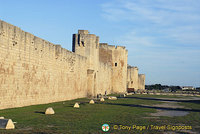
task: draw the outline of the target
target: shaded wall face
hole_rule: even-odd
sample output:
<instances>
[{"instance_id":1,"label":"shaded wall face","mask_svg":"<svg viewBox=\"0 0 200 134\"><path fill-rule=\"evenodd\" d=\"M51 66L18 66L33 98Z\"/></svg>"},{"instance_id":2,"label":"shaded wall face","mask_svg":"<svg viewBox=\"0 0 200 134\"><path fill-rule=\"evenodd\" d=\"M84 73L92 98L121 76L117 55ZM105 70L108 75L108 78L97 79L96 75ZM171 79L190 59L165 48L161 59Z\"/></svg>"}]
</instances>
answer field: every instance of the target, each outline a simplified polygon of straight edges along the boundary
<instances>
[{"instance_id":1,"label":"shaded wall face","mask_svg":"<svg viewBox=\"0 0 200 134\"><path fill-rule=\"evenodd\" d=\"M107 48L100 47L99 50L99 61L106 64L112 65L112 50L110 50Z\"/></svg>"},{"instance_id":2,"label":"shaded wall face","mask_svg":"<svg viewBox=\"0 0 200 134\"><path fill-rule=\"evenodd\" d=\"M84 57L75 54L69 51L58 46L43 40L29 33L25 32L20 29L2 21L0 21L0 109L7 108L18 107L36 104L40 104L73 99L87 96L87 59Z\"/></svg>"},{"instance_id":3,"label":"shaded wall face","mask_svg":"<svg viewBox=\"0 0 200 134\"><path fill-rule=\"evenodd\" d=\"M128 67L127 76L127 88L134 88L136 92L138 89L138 68L134 67L130 67L129 69Z\"/></svg>"}]
</instances>

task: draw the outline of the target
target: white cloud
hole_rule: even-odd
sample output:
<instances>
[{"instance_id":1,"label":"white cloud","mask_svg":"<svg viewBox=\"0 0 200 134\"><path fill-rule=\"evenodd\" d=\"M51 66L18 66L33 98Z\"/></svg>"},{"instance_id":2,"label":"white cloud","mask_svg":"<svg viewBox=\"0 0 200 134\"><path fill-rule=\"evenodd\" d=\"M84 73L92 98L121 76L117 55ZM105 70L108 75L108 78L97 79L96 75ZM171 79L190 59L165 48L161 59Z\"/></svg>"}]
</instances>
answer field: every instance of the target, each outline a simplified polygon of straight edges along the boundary
<instances>
[{"instance_id":1,"label":"white cloud","mask_svg":"<svg viewBox=\"0 0 200 134\"><path fill-rule=\"evenodd\" d=\"M174 41L174 43L181 44L196 45L200 45L200 39L199 41L200 33L200 9L198 5L200 5L200 1L196 0L116 0L118 1L113 1L102 5L102 9L103 11L102 16L106 19L110 21L117 22L122 22L121 24L128 21L128 22L133 23L132 29L129 28L128 34L133 35L132 38L126 40L127 44L131 42L145 45L149 46L151 45L155 46L159 45L155 41L155 37L149 36L144 34L143 29L147 29L153 33L158 36L163 36L162 38L168 39L170 41ZM143 25L136 28L135 24Z\"/></svg>"},{"instance_id":2,"label":"white cloud","mask_svg":"<svg viewBox=\"0 0 200 134\"><path fill-rule=\"evenodd\" d=\"M118 40L119 43L128 45L129 46L136 46L137 48L138 44L140 46L152 47L156 47L163 46L155 43L154 44L155 40L155 37L151 36L138 36L136 32L133 32L136 30L131 30L133 31L121 37L120 40Z\"/></svg>"},{"instance_id":3,"label":"white cloud","mask_svg":"<svg viewBox=\"0 0 200 134\"><path fill-rule=\"evenodd\" d=\"M183 85L184 83L190 85L199 85L200 49L200 0L115 0L106 3L102 5L102 15L106 20L111 22L119 27L123 27L126 32L122 32L116 38L120 44L124 44L127 48L129 52L128 56L129 56L128 62L132 65L138 66L147 76L147 84L155 83L172 84Z\"/></svg>"},{"instance_id":4,"label":"white cloud","mask_svg":"<svg viewBox=\"0 0 200 134\"><path fill-rule=\"evenodd\" d=\"M161 25L184 21L185 22L189 22L196 21L200 20L200 13L199 9L200 1L194 0L133 0L117 0L119 1L114 1L109 3L103 4L102 7L104 13L102 15L108 19L113 20L120 21L127 20L131 21L140 20L147 20L153 22L151 23L161 24Z\"/></svg>"}]
</instances>

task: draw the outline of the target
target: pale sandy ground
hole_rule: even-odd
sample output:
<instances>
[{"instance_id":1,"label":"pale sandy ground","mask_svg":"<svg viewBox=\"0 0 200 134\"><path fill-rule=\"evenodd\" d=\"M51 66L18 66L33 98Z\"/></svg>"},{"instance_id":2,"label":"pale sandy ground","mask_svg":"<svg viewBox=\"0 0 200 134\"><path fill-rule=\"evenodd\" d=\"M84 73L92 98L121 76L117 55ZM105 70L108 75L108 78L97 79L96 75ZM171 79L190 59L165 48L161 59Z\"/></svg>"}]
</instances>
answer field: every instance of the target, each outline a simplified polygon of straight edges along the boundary
<instances>
[{"instance_id":1,"label":"pale sandy ground","mask_svg":"<svg viewBox=\"0 0 200 134\"><path fill-rule=\"evenodd\" d=\"M165 116L174 118L172 117L177 116L184 116L188 114L189 114L189 112L183 111L171 110L170 108L174 109L179 108L189 109L190 108L185 108L185 107L178 104L180 103L175 101L177 100L200 100L200 98L198 97L190 97L186 98L160 98L158 99L162 99L166 101L160 101L164 103L160 104L157 104L152 106L158 108L156 113L151 113L150 115L154 117L146 117L149 118L159 118L161 116ZM179 134L181 131L181 133L192 134L199 134L200 132L194 132L190 130L183 130L178 132L174 132L168 131L169 132L164 132L164 134ZM165 109L158 109L161 108L169 108L169 110ZM180 125L184 125L186 124L182 124ZM165 100L170 100L168 101ZM174 101L172 101L173 99ZM146 104L145 106L147 106Z\"/></svg>"},{"instance_id":2,"label":"pale sandy ground","mask_svg":"<svg viewBox=\"0 0 200 134\"><path fill-rule=\"evenodd\" d=\"M152 116L166 116L170 117L177 116L184 116L190 113L188 112L183 111L169 110L157 110L157 113L151 113ZM171 108L184 108L184 106L181 106L177 103L179 102L164 101L163 102L165 103L161 104L152 105L156 107Z\"/></svg>"}]
</instances>

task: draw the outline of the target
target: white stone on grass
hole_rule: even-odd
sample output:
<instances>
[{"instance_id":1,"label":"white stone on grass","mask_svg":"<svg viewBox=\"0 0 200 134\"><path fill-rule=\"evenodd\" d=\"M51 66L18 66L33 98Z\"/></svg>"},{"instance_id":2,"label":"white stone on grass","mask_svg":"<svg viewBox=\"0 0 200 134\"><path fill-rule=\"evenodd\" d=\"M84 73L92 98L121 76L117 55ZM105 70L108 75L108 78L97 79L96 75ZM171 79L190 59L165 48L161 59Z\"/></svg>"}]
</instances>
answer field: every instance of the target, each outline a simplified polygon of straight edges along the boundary
<instances>
[{"instance_id":1,"label":"white stone on grass","mask_svg":"<svg viewBox=\"0 0 200 134\"><path fill-rule=\"evenodd\" d=\"M50 107L46 109L45 114L55 114L55 113L52 107Z\"/></svg>"},{"instance_id":2,"label":"white stone on grass","mask_svg":"<svg viewBox=\"0 0 200 134\"><path fill-rule=\"evenodd\" d=\"M117 100L117 97L113 96L109 96L108 99L111 100Z\"/></svg>"},{"instance_id":3,"label":"white stone on grass","mask_svg":"<svg viewBox=\"0 0 200 134\"><path fill-rule=\"evenodd\" d=\"M105 101L104 98L100 98L101 103L102 102Z\"/></svg>"},{"instance_id":4,"label":"white stone on grass","mask_svg":"<svg viewBox=\"0 0 200 134\"><path fill-rule=\"evenodd\" d=\"M127 93L127 95L133 95L133 93Z\"/></svg>"},{"instance_id":5,"label":"white stone on grass","mask_svg":"<svg viewBox=\"0 0 200 134\"><path fill-rule=\"evenodd\" d=\"M94 100L90 100L89 104L94 104L95 103Z\"/></svg>"},{"instance_id":6,"label":"white stone on grass","mask_svg":"<svg viewBox=\"0 0 200 134\"><path fill-rule=\"evenodd\" d=\"M0 129L14 129L15 127L15 126L11 119L0 119Z\"/></svg>"},{"instance_id":7,"label":"white stone on grass","mask_svg":"<svg viewBox=\"0 0 200 134\"><path fill-rule=\"evenodd\" d=\"M74 106L74 108L80 108L80 105L77 103L75 103Z\"/></svg>"}]
</instances>

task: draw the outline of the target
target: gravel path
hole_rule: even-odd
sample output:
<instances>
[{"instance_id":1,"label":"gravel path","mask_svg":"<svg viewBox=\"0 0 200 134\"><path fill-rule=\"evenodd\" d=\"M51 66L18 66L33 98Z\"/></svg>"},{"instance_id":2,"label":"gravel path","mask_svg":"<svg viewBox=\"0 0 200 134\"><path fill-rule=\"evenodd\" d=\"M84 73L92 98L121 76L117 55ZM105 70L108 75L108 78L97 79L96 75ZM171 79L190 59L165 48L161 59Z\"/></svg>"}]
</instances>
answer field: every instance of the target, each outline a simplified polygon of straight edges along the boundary
<instances>
[{"instance_id":1,"label":"gravel path","mask_svg":"<svg viewBox=\"0 0 200 134\"><path fill-rule=\"evenodd\" d=\"M158 108L157 113L151 113L152 116L166 116L170 117L179 116L184 116L190 113L186 111L184 111L176 110L177 107L178 108L183 108L185 107L178 104L180 103L175 101L181 100L200 100L200 98L198 97L191 97L187 98L160 98L158 99L163 99L167 100L166 99L170 101L167 101L160 101L164 103L160 104L153 105L153 106ZM162 110L164 109L160 110L159 108L171 108L175 109L175 110ZM170 100L175 100L173 101Z\"/></svg>"}]
</instances>

